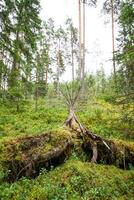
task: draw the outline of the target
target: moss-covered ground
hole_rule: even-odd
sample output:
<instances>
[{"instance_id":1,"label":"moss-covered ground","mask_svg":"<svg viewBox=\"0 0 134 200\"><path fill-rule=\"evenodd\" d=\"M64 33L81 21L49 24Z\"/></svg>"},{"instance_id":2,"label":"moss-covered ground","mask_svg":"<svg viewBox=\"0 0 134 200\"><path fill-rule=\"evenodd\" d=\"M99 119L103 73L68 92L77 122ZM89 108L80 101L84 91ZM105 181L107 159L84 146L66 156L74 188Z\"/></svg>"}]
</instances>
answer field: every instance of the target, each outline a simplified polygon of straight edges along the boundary
<instances>
[{"instance_id":1,"label":"moss-covered ground","mask_svg":"<svg viewBox=\"0 0 134 200\"><path fill-rule=\"evenodd\" d=\"M35 179L31 180L24 178L12 184L5 183L0 186L0 198L3 200L48 200L74 200L99 200L110 199L115 200L113 199L126 200L124 199L133 200L134 198L134 170L128 171L124 171L113 166L106 166L95 164L83 162L79 161L75 155L73 155L73 158L69 160L64 164L48 172L44 171L41 171L39 176Z\"/></svg>"},{"instance_id":2,"label":"moss-covered ground","mask_svg":"<svg viewBox=\"0 0 134 200\"><path fill-rule=\"evenodd\" d=\"M134 171L132 166L130 170L122 170L113 166L98 164L94 164L84 161L84 155L81 155L82 159L73 151L72 155L69 160L64 160L64 163L54 168L52 166L50 171L46 171L45 169L40 170L39 175L34 179L30 179L23 177L13 183L8 183L2 178L7 175L6 166L0 165L0 195L0 199L5 200L59 200L63 199L76 200L99 200L104 199L134 200ZM30 149L30 147L19 146L18 143L26 137L41 137L42 133L54 134L51 141L45 141L45 147L39 147L38 150L46 153L51 150L53 146L59 145L61 140L66 138L66 132L61 128L67 116L67 111L66 107L62 102L55 100L41 99L39 102L39 106L36 112L32 101L24 105L18 114L13 107L1 105L0 110L0 164L4 160L12 160L12 152L4 146L16 146L16 155L18 160L26 159L25 154L21 148L26 149ZM119 146L126 146L133 150L134 148L134 124L127 114L132 110L131 104L125 111L122 106L116 105L106 102L103 100L97 100L89 103L80 110L78 110L77 115L83 124L92 131L108 139L113 140ZM80 141L75 140L76 148L77 148ZM32 156L35 148L31 148ZM29 145L26 141L26 146Z\"/></svg>"}]
</instances>

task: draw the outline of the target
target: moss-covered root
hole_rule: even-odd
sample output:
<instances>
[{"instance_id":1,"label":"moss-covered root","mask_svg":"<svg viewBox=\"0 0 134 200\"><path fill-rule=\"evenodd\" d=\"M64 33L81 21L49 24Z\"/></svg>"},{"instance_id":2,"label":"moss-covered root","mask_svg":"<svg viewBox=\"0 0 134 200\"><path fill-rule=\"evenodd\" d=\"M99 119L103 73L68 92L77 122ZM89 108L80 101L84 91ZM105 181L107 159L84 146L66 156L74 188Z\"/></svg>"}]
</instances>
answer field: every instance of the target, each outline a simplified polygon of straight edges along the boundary
<instances>
[{"instance_id":1,"label":"moss-covered root","mask_svg":"<svg viewBox=\"0 0 134 200\"><path fill-rule=\"evenodd\" d=\"M125 169L129 169L134 166L134 143L132 142L118 141L114 141L106 140L106 143L109 145L110 149L110 150L101 142L100 141L96 143L97 147L98 154L97 159L97 163L110 164L112 164L120 168ZM91 160L92 156L92 141L88 140L83 143L83 148L86 153L88 160Z\"/></svg>"},{"instance_id":2,"label":"moss-covered root","mask_svg":"<svg viewBox=\"0 0 134 200\"><path fill-rule=\"evenodd\" d=\"M52 165L54 167L59 165L65 161L71 154L72 150L79 154L81 158L84 151L85 152L89 161L97 161L97 163L112 164L119 167L124 169L128 169L132 166L134 166L134 144L125 142L117 141L111 141L107 140L106 142L110 148L110 150L104 145L102 141L97 141L93 149L93 141L88 138L84 140L76 136L76 134L71 134L66 130L62 129L55 131L51 132L42 134L37 136L32 136L24 137L8 141L5 142L3 147L1 150L1 164L4 170L8 170L8 174L7 178L9 181L13 181L17 180L23 176L30 177L28 178L33 178L37 176L42 168L50 169ZM94 158L95 153L96 157ZM81 150L81 156L80 154Z\"/></svg>"}]
</instances>

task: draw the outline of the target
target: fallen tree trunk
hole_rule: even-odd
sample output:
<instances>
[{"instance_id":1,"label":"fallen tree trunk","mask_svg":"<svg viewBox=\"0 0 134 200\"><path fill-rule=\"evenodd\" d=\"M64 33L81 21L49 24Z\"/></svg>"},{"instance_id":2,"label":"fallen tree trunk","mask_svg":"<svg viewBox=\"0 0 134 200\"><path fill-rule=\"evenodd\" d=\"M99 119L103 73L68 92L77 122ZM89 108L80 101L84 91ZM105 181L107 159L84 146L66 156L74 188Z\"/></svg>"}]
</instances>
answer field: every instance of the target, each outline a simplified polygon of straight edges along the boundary
<instances>
[{"instance_id":1,"label":"fallen tree trunk","mask_svg":"<svg viewBox=\"0 0 134 200\"><path fill-rule=\"evenodd\" d=\"M36 177L39 173L42 168L49 170L52 166L54 167L61 164L62 163L69 157L71 152L70 149L72 149L72 141L70 137L70 133L68 131L58 130L60 131L46 133L36 136L27 136L9 141L4 143L4 147L2 150L0 158L0 164L6 169L8 173L8 177L6 179L12 182L13 181L17 180L23 176L25 176L31 178Z\"/></svg>"},{"instance_id":2,"label":"fallen tree trunk","mask_svg":"<svg viewBox=\"0 0 134 200\"><path fill-rule=\"evenodd\" d=\"M56 132L51 132L43 134L36 136L30 136L32 137L27 136L9 141L5 142L2 150L1 148L0 163L3 167L3 169L7 170L8 174L5 179L11 182L15 181L24 176L31 178L35 178L39 174L41 169L47 169L47 170L51 169L51 166L55 167L61 164L67 160L75 150L75 154L79 154L79 158L82 159L83 151L88 161L106 164L112 164L120 168L124 169L128 169L134 166L134 144L130 143L120 142L107 140L105 141L110 148L110 151L104 144L101 140L93 140L89 137L80 138L76 134L72 139L70 132L63 129Z\"/></svg>"}]
</instances>

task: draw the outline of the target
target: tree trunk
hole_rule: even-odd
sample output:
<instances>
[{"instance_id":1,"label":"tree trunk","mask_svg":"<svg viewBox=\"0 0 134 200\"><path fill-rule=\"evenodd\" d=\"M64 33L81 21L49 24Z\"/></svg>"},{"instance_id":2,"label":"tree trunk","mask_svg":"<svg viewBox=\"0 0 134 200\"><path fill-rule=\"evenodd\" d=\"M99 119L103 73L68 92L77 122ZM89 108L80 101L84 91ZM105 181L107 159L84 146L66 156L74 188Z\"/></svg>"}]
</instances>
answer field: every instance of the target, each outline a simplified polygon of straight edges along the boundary
<instances>
[{"instance_id":1,"label":"tree trunk","mask_svg":"<svg viewBox=\"0 0 134 200\"><path fill-rule=\"evenodd\" d=\"M71 30L71 51L72 65L72 81L74 81L74 50L73 47L74 49L73 42L73 35Z\"/></svg>"},{"instance_id":2,"label":"tree trunk","mask_svg":"<svg viewBox=\"0 0 134 200\"><path fill-rule=\"evenodd\" d=\"M92 158L91 161L93 162L97 162L98 155L97 142L101 142L102 145L106 146L107 149L110 150L110 148L108 144L107 144L103 138L98 135L95 134L85 128L79 121L76 116L74 112L74 110L71 106L70 108L70 111L67 119L65 123L66 125L67 126L72 129L72 130L77 132L82 138L86 138L86 140L90 139L92 145L91 145L93 156L92 154Z\"/></svg>"},{"instance_id":3,"label":"tree trunk","mask_svg":"<svg viewBox=\"0 0 134 200\"><path fill-rule=\"evenodd\" d=\"M81 76L82 64L82 57L81 48L82 50L81 45L81 39L82 41L81 31L82 27L81 26L81 0L78 0L79 15L79 67L78 74L79 72L78 76L79 80L81 80Z\"/></svg>"},{"instance_id":4,"label":"tree trunk","mask_svg":"<svg viewBox=\"0 0 134 200\"><path fill-rule=\"evenodd\" d=\"M83 2L83 57L82 62L83 60L82 65L82 80L84 83L85 73L85 5Z\"/></svg>"},{"instance_id":5,"label":"tree trunk","mask_svg":"<svg viewBox=\"0 0 134 200\"><path fill-rule=\"evenodd\" d=\"M37 111L38 107L38 70L36 66L36 81L35 85L36 83L35 96L35 111Z\"/></svg>"},{"instance_id":6,"label":"tree trunk","mask_svg":"<svg viewBox=\"0 0 134 200\"><path fill-rule=\"evenodd\" d=\"M16 34L16 43L17 45L15 50L13 59L13 63L10 75L10 84L9 82L10 86L11 87L15 87L16 86L19 75L19 69L18 64L19 66L18 57L16 57L16 54L18 56L18 51L19 51L18 47L19 35L19 29L18 27Z\"/></svg>"},{"instance_id":7,"label":"tree trunk","mask_svg":"<svg viewBox=\"0 0 134 200\"><path fill-rule=\"evenodd\" d=\"M47 91L48 83L48 68L49 68L47 63L46 67L45 76L45 83L46 89Z\"/></svg>"},{"instance_id":8,"label":"tree trunk","mask_svg":"<svg viewBox=\"0 0 134 200\"><path fill-rule=\"evenodd\" d=\"M116 72L115 59L115 40L114 27L114 9L113 0L111 0L111 13L112 27L112 47L113 61L113 69L114 75L115 85L116 83Z\"/></svg>"},{"instance_id":9,"label":"tree trunk","mask_svg":"<svg viewBox=\"0 0 134 200\"><path fill-rule=\"evenodd\" d=\"M58 51L58 54L57 63L58 61L57 66L57 85L56 92L59 97L60 90L59 85L60 71L60 50Z\"/></svg>"}]
</instances>

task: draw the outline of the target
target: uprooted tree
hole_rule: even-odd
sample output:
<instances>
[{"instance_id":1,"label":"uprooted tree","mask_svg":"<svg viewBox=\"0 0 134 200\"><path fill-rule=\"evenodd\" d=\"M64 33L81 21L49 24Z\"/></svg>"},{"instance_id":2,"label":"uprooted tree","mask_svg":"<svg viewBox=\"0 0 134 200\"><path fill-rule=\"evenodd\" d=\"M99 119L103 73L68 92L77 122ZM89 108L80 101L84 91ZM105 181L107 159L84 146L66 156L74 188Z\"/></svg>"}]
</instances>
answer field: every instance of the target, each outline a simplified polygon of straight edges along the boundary
<instances>
[{"instance_id":1,"label":"uprooted tree","mask_svg":"<svg viewBox=\"0 0 134 200\"><path fill-rule=\"evenodd\" d=\"M51 166L55 167L59 165L68 159L73 152L77 153L81 156L84 151L84 155L88 158L85 160L95 163L99 163L112 164L123 169L128 169L131 167L128 165L134 166L134 147L128 145L124 143L116 143L116 141L106 140L99 136L93 133L89 130L83 126L75 114L76 108L81 96L81 86L77 82L75 83L65 84L61 85L60 90L64 98L69 110L69 114L65 122L65 126L69 127L69 132L66 128L60 130L43 133L39 135L35 135L22 137L9 141L5 141L1 150L1 161L0 166L2 165L4 170L7 171L7 177L2 177L9 181L15 181L24 176L32 178L36 177L40 172L43 167L47 170L51 169Z\"/></svg>"},{"instance_id":2,"label":"uprooted tree","mask_svg":"<svg viewBox=\"0 0 134 200\"><path fill-rule=\"evenodd\" d=\"M130 146L126 146L125 144L116 143L116 142L111 140L107 140L98 135L93 133L85 127L83 125L79 120L76 115L75 112L77 106L79 107L78 103L83 96L83 85L80 83L76 81L77 82L73 82L70 84L65 84L60 87L60 90L63 96L68 107L68 116L65 122L65 125L74 132L83 139L84 139L83 144L83 150L87 152L85 153L88 154L88 158L90 158L90 161L96 163L101 163L101 162L109 164L113 164L118 167L125 169L129 169L131 167L129 166L134 166L134 150Z\"/></svg>"},{"instance_id":3,"label":"uprooted tree","mask_svg":"<svg viewBox=\"0 0 134 200\"><path fill-rule=\"evenodd\" d=\"M67 126L74 131L75 131L83 138L90 139L92 151L93 153L91 161L93 162L97 162L98 155L97 142L102 143L102 145L105 145L108 150L111 151L110 147L109 146L105 140L101 137L100 136L93 133L85 127L83 125L78 119L75 113L75 107L78 99L81 95L82 87L82 85L78 83L77 88L76 86L77 82L76 84L72 82L72 84L70 85L66 83L67 84L63 84L65 85L59 88L61 88L60 90L62 94L65 99L67 106L68 106L69 114L65 122L66 127Z\"/></svg>"}]
</instances>

